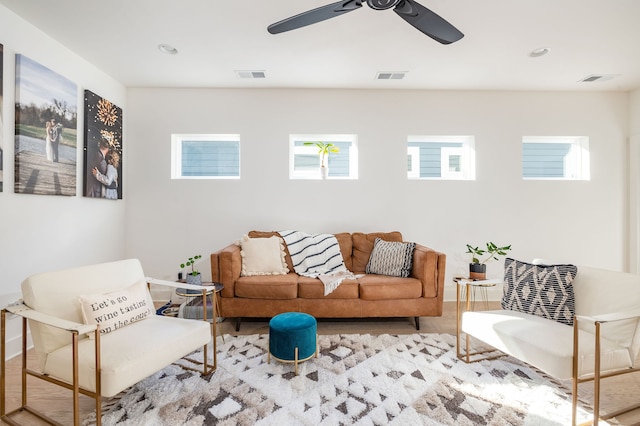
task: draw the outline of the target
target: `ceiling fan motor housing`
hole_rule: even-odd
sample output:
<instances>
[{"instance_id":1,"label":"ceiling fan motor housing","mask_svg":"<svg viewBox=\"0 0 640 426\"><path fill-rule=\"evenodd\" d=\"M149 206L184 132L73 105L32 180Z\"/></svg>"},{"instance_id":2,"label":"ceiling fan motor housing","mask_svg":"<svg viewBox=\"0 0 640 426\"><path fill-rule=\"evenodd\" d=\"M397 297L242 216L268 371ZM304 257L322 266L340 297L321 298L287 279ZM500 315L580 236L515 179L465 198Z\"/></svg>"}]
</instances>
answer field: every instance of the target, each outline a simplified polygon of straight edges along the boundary
<instances>
[{"instance_id":1,"label":"ceiling fan motor housing","mask_svg":"<svg viewBox=\"0 0 640 426\"><path fill-rule=\"evenodd\" d=\"M403 0L367 0L366 2L369 7L376 10L384 10L389 9L395 6Z\"/></svg>"}]
</instances>

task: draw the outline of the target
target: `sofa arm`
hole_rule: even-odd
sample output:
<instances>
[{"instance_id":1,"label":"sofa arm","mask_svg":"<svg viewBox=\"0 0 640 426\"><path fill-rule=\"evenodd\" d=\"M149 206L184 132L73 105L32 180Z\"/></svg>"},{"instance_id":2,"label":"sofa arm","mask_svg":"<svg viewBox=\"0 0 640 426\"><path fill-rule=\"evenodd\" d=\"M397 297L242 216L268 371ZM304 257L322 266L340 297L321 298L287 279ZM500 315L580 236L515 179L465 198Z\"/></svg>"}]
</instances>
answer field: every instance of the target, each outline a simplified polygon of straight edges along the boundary
<instances>
[{"instance_id":1,"label":"sofa arm","mask_svg":"<svg viewBox=\"0 0 640 426\"><path fill-rule=\"evenodd\" d=\"M83 324L74 322L37 311L24 304L20 304L18 305L5 307L5 310L15 315L63 330L80 334L85 334L93 332L98 328L95 324Z\"/></svg>"},{"instance_id":2,"label":"sofa arm","mask_svg":"<svg viewBox=\"0 0 640 426\"><path fill-rule=\"evenodd\" d=\"M414 251L412 271L411 276L420 280L423 286L423 297L436 298L442 299L444 292L445 269L446 259L446 255L428 247L418 244L417 243Z\"/></svg>"},{"instance_id":3,"label":"sofa arm","mask_svg":"<svg viewBox=\"0 0 640 426\"><path fill-rule=\"evenodd\" d=\"M221 297L234 297L235 293L234 285L236 281L240 276L242 265L242 261L240 253L240 247L234 243L220 250L211 254L211 265L212 277L217 277L213 279L223 284L224 288L221 293Z\"/></svg>"}]
</instances>

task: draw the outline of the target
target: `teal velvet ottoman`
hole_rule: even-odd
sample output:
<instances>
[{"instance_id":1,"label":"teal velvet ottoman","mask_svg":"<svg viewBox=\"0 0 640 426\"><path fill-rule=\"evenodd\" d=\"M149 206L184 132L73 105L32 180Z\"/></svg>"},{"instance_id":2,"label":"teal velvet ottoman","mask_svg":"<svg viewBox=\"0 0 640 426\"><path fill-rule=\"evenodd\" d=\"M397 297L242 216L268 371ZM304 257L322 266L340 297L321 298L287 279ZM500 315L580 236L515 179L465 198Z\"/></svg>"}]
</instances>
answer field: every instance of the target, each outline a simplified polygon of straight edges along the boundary
<instances>
[{"instance_id":1,"label":"teal velvet ottoman","mask_svg":"<svg viewBox=\"0 0 640 426\"><path fill-rule=\"evenodd\" d=\"M295 374L298 375L298 363L308 360L314 356L318 356L317 339L317 322L315 318L309 314L297 312L288 312L274 316L269 323L269 343L268 364L272 355L278 361L287 362L295 364Z\"/></svg>"}]
</instances>

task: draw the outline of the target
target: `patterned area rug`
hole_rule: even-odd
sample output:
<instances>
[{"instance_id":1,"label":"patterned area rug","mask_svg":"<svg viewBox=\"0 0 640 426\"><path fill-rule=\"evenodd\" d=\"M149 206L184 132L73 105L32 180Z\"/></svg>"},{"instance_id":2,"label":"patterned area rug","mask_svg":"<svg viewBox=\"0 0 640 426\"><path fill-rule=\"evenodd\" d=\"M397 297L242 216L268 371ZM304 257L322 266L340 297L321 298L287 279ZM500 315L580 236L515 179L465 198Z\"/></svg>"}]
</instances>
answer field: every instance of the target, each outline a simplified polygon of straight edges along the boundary
<instances>
[{"instance_id":1,"label":"patterned area rug","mask_svg":"<svg viewBox=\"0 0 640 426\"><path fill-rule=\"evenodd\" d=\"M149 377L114 399L103 413L103 425L355 425L565 425L570 424L571 408L570 393L560 384L510 357L470 364L457 360L455 353L455 336L444 334L414 334L410 335L323 335L319 336L320 356L299 365L299 376L294 375L293 366L273 360L267 365L268 335L225 336L226 343L219 345L217 372L205 377L181 367L191 365L188 361L182 360ZM579 422L589 420L589 412L580 407ZM83 424L93 424L88 418Z\"/></svg>"}]
</instances>

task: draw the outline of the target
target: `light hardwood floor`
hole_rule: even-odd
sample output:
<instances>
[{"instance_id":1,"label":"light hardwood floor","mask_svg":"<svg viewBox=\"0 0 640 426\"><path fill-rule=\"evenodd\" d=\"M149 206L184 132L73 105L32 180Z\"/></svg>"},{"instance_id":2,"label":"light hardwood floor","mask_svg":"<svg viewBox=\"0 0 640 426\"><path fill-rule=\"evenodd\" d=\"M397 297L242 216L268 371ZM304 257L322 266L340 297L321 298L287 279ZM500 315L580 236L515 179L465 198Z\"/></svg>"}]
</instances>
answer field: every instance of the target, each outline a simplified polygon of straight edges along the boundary
<instances>
[{"instance_id":1,"label":"light hardwood floor","mask_svg":"<svg viewBox=\"0 0 640 426\"><path fill-rule=\"evenodd\" d=\"M335 320L318 319L318 334L409 334L416 333L413 318L399 318L395 319ZM63 424L72 424L72 414L70 392L37 379L29 379L30 393L29 403ZM631 404L640 403L640 372L612 378L603 381L601 392L601 406L603 411L616 410ZM425 318L420 319L420 333L443 333L456 334L456 311L455 302L445 302L443 317ZM20 359L16 358L7 362L7 409L13 409L19 405L20 397ZM218 333L232 335L245 334L268 333L268 320L247 320L242 321L240 332L235 333L235 320L226 320L219 324ZM618 417L621 425L640 425L640 409ZM87 397L81 396L81 418L85 417L94 410L93 400ZM39 425L43 423L24 413L14 418L26 425ZM591 383L585 383L580 386L580 396L588 401L592 400ZM33 354L29 353L28 359L33 362ZM499 305L492 303L492 308Z\"/></svg>"}]
</instances>

